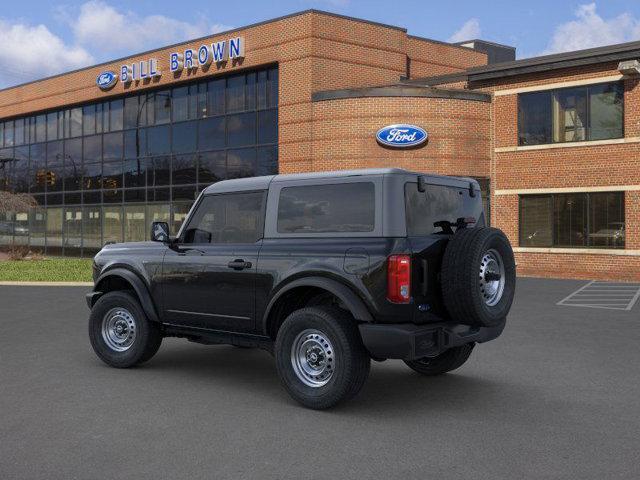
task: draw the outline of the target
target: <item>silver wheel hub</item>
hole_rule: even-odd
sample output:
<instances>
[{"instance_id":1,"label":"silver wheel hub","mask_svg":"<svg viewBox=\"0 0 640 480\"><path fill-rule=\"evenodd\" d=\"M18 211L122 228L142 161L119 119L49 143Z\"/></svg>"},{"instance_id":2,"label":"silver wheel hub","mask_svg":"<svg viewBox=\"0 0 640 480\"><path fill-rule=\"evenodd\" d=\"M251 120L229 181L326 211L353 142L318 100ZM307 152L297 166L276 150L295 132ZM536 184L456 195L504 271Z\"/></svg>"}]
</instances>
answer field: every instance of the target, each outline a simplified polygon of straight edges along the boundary
<instances>
[{"instance_id":1,"label":"silver wheel hub","mask_svg":"<svg viewBox=\"0 0 640 480\"><path fill-rule=\"evenodd\" d=\"M327 336L318 330L308 329L300 333L295 339L292 345L291 354L291 361L293 369L296 375L305 385L316 388L321 387L327 384L333 375L335 368L335 355L333 347Z\"/></svg>"},{"instance_id":2,"label":"silver wheel hub","mask_svg":"<svg viewBox=\"0 0 640 480\"><path fill-rule=\"evenodd\" d=\"M123 352L128 350L133 344L136 338L137 328L134 316L127 310L123 308L113 308L103 318L101 331L103 339L106 345L111 349L118 352Z\"/></svg>"},{"instance_id":3,"label":"silver wheel hub","mask_svg":"<svg viewBox=\"0 0 640 480\"><path fill-rule=\"evenodd\" d=\"M495 249L489 249L483 256L480 267L479 278L479 286L480 292L484 301L487 306L495 306L501 299L504 291L505 281L505 274L504 263L500 254Z\"/></svg>"}]
</instances>

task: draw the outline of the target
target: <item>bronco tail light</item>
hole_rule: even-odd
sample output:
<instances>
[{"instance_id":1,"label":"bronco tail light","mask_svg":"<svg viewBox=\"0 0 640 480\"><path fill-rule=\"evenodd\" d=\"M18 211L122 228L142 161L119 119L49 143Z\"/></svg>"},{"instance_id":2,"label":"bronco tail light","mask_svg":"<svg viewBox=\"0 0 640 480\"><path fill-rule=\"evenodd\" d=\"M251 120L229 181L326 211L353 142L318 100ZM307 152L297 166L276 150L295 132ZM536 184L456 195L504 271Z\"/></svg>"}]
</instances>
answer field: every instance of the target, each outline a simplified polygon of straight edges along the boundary
<instances>
[{"instance_id":1,"label":"bronco tail light","mask_svg":"<svg viewBox=\"0 0 640 480\"><path fill-rule=\"evenodd\" d=\"M387 297L389 301L396 303L409 303L411 294L410 290L411 260L409 255L391 255L388 259Z\"/></svg>"}]
</instances>

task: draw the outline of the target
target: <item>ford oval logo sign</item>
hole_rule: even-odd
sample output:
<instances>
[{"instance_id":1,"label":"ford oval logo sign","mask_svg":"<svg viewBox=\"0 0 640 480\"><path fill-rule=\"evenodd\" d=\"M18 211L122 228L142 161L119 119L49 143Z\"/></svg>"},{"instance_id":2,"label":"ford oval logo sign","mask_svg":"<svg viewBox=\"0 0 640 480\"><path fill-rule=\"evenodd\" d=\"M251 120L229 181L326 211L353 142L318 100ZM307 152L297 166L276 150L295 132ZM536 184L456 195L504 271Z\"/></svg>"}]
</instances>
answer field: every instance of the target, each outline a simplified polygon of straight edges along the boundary
<instances>
[{"instance_id":1,"label":"ford oval logo sign","mask_svg":"<svg viewBox=\"0 0 640 480\"><path fill-rule=\"evenodd\" d=\"M404 124L397 124L387 126L379 130L376 135L377 141L381 144L389 147L398 148L406 148L415 147L420 145L427 141L428 136L427 132L423 129L414 125Z\"/></svg>"},{"instance_id":2,"label":"ford oval logo sign","mask_svg":"<svg viewBox=\"0 0 640 480\"><path fill-rule=\"evenodd\" d=\"M114 72L108 71L102 73L96 78L96 83L99 88L103 90L107 90L114 86L118 79L117 75Z\"/></svg>"}]
</instances>

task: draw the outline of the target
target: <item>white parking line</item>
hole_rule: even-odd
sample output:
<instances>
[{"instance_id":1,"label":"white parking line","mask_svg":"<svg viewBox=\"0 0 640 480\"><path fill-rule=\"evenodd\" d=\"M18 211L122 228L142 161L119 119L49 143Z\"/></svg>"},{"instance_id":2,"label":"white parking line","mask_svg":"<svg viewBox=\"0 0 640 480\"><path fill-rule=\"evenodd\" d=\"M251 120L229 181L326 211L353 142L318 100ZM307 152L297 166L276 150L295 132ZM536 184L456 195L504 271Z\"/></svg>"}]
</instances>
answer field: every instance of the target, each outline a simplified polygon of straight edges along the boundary
<instances>
[{"instance_id":1,"label":"white parking line","mask_svg":"<svg viewBox=\"0 0 640 480\"><path fill-rule=\"evenodd\" d=\"M640 298L640 284L618 283L611 283L596 281L591 281L557 303L560 306L569 306L593 308L598 308L630 311Z\"/></svg>"}]
</instances>

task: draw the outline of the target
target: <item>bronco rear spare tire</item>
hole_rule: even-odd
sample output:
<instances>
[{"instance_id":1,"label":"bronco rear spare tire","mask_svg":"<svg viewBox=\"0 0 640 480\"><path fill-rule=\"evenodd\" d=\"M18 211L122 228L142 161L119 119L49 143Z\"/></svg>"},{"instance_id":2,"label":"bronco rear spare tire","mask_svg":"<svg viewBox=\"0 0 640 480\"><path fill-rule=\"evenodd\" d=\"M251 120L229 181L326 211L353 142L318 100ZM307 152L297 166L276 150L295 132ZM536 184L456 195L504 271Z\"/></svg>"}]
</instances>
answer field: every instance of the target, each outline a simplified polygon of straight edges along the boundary
<instances>
[{"instance_id":1,"label":"bronco rear spare tire","mask_svg":"<svg viewBox=\"0 0 640 480\"><path fill-rule=\"evenodd\" d=\"M445 306L453 319L461 323L482 326L495 326L504 320L509 311L514 297L516 277L515 262L510 242L502 231L495 228L483 227L470 229L460 229L450 239L443 258L441 274L441 285Z\"/></svg>"}]
</instances>

